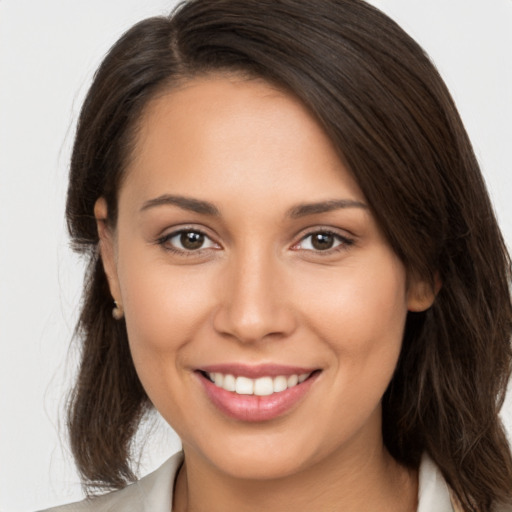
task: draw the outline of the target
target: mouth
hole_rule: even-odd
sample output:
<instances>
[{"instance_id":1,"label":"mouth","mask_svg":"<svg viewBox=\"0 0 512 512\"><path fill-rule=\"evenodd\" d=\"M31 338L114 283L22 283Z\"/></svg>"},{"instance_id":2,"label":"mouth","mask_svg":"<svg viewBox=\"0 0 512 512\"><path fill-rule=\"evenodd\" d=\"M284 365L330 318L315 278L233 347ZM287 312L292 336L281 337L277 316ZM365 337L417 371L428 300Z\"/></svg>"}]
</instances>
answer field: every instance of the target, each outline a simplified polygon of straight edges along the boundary
<instances>
[{"instance_id":1,"label":"mouth","mask_svg":"<svg viewBox=\"0 0 512 512\"><path fill-rule=\"evenodd\" d=\"M201 372L203 376L210 380L216 387L241 395L268 396L285 391L302 383L312 376L313 372L317 372L320 370L313 370L315 371L298 374L271 376L263 376L255 379L244 376L236 376L229 373L225 374L220 372Z\"/></svg>"},{"instance_id":2,"label":"mouth","mask_svg":"<svg viewBox=\"0 0 512 512\"><path fill-rule=\"evenodd\" d=\"M295 368L269 365L254 367L231 365L211 367L196 370L206 395L217 410L231 418L246 422L258 422L271 420L281 416L297 407L305 398L322 371L318 369Z\"/></svg>"}]
</instances>

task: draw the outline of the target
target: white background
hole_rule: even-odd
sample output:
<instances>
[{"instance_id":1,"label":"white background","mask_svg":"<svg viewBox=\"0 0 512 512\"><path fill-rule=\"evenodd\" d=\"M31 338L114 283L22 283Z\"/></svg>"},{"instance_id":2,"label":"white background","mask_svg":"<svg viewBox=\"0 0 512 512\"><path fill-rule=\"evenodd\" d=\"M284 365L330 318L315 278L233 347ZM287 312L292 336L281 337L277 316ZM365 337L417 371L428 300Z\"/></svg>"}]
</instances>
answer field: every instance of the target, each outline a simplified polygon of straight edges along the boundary
<instances>
[{"instance_id":1,"label":"white background","mask_svg":"<svg viewBox=\"0 0 512 512\"><path fill-rule=\"evenodd\" d=\"M0 0L0 511L5 512L29 511L82 497L67 447L62 416L63 400L74 372L77 353L69 349L80 295L82 264L68 247L63 216L68 158L78 111L93 72L109 47L131 24L150 15L167 13L175 2L160 0ZM480 160L508 245L512 247L512 128L512 0L372 0L387 12L424 46L437 65L453 93ZM140 472L148 472L178 448L178 441L161 426L152 434ZM512 433L512 401L510 396L502 414L508 429Z\"/></svg>"}]
</instances>

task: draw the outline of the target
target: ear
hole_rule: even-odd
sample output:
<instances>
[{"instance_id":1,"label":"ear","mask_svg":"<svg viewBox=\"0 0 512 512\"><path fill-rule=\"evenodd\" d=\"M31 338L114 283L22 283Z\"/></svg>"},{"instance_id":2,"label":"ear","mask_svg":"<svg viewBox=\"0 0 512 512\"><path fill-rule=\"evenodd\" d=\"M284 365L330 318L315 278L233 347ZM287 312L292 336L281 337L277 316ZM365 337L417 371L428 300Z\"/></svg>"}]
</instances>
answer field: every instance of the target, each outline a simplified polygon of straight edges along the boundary
<instances>
[{"instance_id":1,"label":"ear","mask_svg":"<svg viewBox=\"0 0 512 512\"><path fill-rule=\"evenodd\" d=\"M436 273L433 284L426 279L412 278L409 283L407 294L407 307L410 312L421 312L429 309L432 305L442 285L439 275Z\"/></svg>"},{"instance_id":2,"label":"ear","mask_svg":"<svg viewBox=\"0 0 512 512\"><path fill-rule=\"evenodd\" d=\"M111 294L113 298L118 304L122 305L120 289L117 274L116 251L114 236L112 230L108 224L108 210L106 201L102 196L95 202L94 211L99 238L99 251L105 273L108 281Z\"/></svg>"}]
</instances>

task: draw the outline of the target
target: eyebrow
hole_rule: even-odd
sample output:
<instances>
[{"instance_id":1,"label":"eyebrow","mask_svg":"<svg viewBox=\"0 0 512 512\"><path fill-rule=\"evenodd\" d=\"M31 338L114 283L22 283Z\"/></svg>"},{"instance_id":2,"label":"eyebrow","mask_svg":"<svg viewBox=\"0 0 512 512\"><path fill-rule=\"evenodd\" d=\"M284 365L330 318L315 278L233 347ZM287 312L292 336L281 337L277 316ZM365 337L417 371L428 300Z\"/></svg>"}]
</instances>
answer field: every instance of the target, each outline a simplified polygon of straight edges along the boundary
<instances>
[{"instance_id":1,"label":"eyebrow","mask_svg":"<svg viewBox=\"0 0 512 512\"><path fill-rule=\"evenodd\" d=\"M141 212L151 208L166 205L176 206L182 209L209 216L220 216L220 212L216 206L210 202L189 197L177 195L164 194L153 199L146 201L141 208ZM303 203L293 207L287 212L287 216L293 219L304 217L310 215L319 214L346 208L355 208L368 209L367 205L359 201L347 199L336 199L311 203Z\"/></svg>"},{"instance_id":2,"label":"eyebrow","mask_svg":"<svg viewBox=\"0 0 512 512\"><path fill-rule=\"evenodd\" d=\"M346 208L355 208L368 209L367 205L359 201L347 199L336 199L334 200L330 200L312 203L308 203L300 204L290 209L288 213L288 216L294 219L310 215L319 214Z\"/></svg>"},{"instance_id":3,"label":"eyebrow","mask_svg":"<svg viewBox=\"0 0 512 512\"><path fill-rule=\"evenodd\" d=\"M156 207L166 205L173 205L185 210L192 211L199 214L213 216L219 216L220 213L216 206L209 202L193 198L176 195L165 194L145 202L141 208L140 212Z\"/></svg>"}]
</instances>

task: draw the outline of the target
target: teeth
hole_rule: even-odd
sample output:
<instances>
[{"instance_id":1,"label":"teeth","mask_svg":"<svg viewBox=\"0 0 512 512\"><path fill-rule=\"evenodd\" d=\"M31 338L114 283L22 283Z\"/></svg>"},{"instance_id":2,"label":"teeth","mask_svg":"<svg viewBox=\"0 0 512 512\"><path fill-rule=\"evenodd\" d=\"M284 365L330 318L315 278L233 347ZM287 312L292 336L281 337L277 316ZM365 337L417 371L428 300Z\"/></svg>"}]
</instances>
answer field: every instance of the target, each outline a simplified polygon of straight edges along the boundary
<instances>
[{"instance_id":1,"label":"teeth","mask_svg":"<svg viewBox=\"0 0 512 512\"><path fill-rule=\"evenodd\" d=\"M265 396L270 395L274 393L273 384L273 379L270 377L264 377L254 380L254 394L260 396Z\"/></svg>"},{"instance_id":2,"label":"teeth","mask_svg":"<svg viewBox=\"0 0 512 512\"><path fill-rule=\"evenodd\" d=\"M287 381L287 385L288 387L292 387L298 384L298 375L292 375L288 377Z\"/></svg>"},{"instance_id":3,"label":"teeth","mask_svg":"<svg viewBox=\"0 0 512 512\"><path fill-rule=\"evenodd\" d=\"M236 388L236 380L234 376L229 374L224 376L222 388L228 391L235 392Z\"/></svg>"},{"instance_id":4,"label":"teeth","mask_svg":"<svg viewBox=\"0 0 512 512\"><path fill-rule=\"evenodd\" d=\"M236 384L235 391L237 394L252 395L254 390L254 381L251 379L244 377L237 377L236 380Z\"/></svg>"},{"instance_id":5,"label":"teeth","mask_svg":"<svg viewBox=\"0 0 512 512\"><path fill-rule=\"evenodd\" d=\"M236 377L230 374L214 373L208 373L208 377L216 386L241 395L248 395L265 396L284 391L289 388L293 387L305 381L311 374L307 373L298 375L296 374L288 376L278 376L273 378L269 376L252 379L242 376Z\"/></svg>"},{"instance_id":6,"label":"teeth","mask_svg":"<svg viewBox=\"0 0 512 512\"><path fill-rule=\"evenodd\" d=\"M287 378L283 376L279 376L274 378L273 384L273 388L274 392L280 392L286 390L288 386L287 385Z\"/></svg>"}]
</instances>

